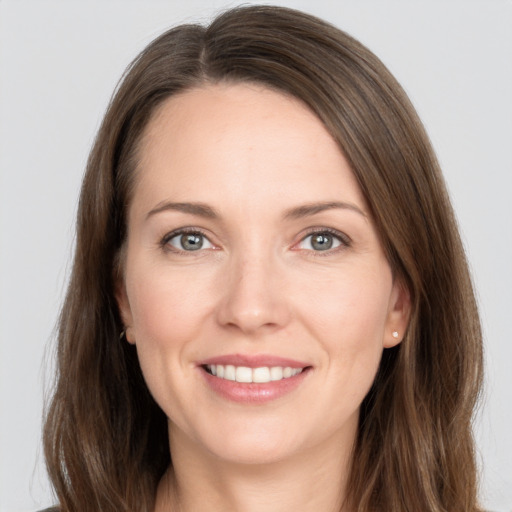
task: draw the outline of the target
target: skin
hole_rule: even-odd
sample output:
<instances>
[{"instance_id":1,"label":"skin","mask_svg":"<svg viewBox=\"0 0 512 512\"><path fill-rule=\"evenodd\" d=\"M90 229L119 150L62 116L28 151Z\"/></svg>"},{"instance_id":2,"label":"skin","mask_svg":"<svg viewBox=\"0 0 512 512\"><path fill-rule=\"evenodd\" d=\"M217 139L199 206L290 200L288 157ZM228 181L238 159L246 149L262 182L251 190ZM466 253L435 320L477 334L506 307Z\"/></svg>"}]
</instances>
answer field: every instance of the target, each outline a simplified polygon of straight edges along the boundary
<instances>
[{"instance_id":1,"label":"skin","mask_svg":"<svg viewBox=\"0 0 512 512\"><path fill-rule=\"evenodd\" d=\"M158 490L156 511L165 511L178 501L182 511L204 510L205 499L210 511L339 511L345 492L345 482L357 428L359 407L375 376L383 350L400 342L392 333L405 331L410 303L404 288L394 280L364 199L348 163L320 120L298 100L256 85L223 83L194 89L168 99L153 116L143 136L133 199L130 206L123 282L119 283L118 300L129 342L136 345L143 374L151 392L168 417L173 469L165 475ZM290 393L267 403L235 403L216 394L206 383L198 361L226 354L268 354L306 362L311 368L299 386ZM186 252L175 232L184 226L204 234L202 250ZM168 202L205 204L217 213L216 218L164 207ZM334 247L323 252L311 244L311 231L326 232ZM306 205L343 202L345 205L290 216L290 211Z\"/></svg>"}]
</instances>

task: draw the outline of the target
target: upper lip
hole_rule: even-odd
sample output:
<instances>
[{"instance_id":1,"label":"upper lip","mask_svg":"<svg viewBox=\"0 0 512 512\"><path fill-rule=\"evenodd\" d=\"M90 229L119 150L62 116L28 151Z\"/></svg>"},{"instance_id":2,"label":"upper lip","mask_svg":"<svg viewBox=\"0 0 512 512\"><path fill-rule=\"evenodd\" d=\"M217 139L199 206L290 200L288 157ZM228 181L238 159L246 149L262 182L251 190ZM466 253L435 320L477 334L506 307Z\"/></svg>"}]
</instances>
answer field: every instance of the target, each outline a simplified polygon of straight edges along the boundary
<instances>
[{"instance_id":1,"label":"upper lip","mask_svg":"<svg viewBox=\"0 0 512 512\"><path fill-rule=\"evenodd\" d=\"M265 367L280 367L303 368L311 365L306 363L292 359L272 355L262 354L255 355L233 354L221 355L206 359L197 363L201 366L210 365L227 365L240 366L252 368Z\"/></svg>"}]
</instances>

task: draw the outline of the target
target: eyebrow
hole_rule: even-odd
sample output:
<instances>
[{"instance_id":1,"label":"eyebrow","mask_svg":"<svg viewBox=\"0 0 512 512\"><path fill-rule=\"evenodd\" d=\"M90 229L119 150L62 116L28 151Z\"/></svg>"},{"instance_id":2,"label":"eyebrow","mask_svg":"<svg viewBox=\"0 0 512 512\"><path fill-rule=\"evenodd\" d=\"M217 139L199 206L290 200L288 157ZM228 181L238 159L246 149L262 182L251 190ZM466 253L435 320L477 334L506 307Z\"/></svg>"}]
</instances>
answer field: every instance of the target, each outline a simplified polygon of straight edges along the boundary
<instances>
[{"instance_id":1,"label":"eyebrow","mask_svg":"<svg viewBox=\"0 0 512 512\"><path fill-rule=\"evenodd\" d=\"M149 218L154 215L166 211L177 211L206 218L214 219L219 217L219 215L215 209L206 204L202 203L178 202L167 202L165 201L160 203L148 213L146 218Z\"/></svg>"},{"instance_id":2,"label":"eyebrow","mask_svg":"<svg viewBox=\"0 0 512 512\"><path fill-rule=\"evenodd\" d=\"M361 215L366 218L367 216L359 207L351 203L334 201L329 202L311 203L286 210L283 216L284 219L293 220L315 215L324 211L335 209L344 209L353 211ZM219 213L213 208L206 204L197 202L173 202L165 201L160 203L148 213L146 219L154 215L166 211L177 211L202 217L212 219L216 219L220 217Z\"/></svg>"},{"instance_id":3,"label":"eyebrow","mask_svg":"<svg viewBox=\"0 0 512 512\"><path fill-rule=\"evenodd\" d=\"M332 202L324 202L307 204L292 208L286 211L284 215L284 219L299 219L317 214L327 210L338 209L345 209L353 211L367 218L367 216L365 212L357 206L351 203L334 201Z\"/></svg>"}]
</instances>

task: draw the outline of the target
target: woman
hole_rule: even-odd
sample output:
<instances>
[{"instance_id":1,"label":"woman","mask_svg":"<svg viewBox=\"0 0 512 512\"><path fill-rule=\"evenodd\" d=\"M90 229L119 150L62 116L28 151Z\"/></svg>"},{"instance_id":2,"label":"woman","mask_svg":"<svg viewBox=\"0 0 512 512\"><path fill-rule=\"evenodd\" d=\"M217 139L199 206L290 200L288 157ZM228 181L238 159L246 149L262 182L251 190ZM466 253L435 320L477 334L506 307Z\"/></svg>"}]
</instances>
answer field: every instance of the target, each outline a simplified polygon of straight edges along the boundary
<instances>
[{"instance_id":1,"label":"woman","mask_svg":"<svg viewBox=\"0 0 512 512\"><path fill-rule=\"evenodd\" d=\"M189 24L171 30L150 44L129 68L110 105L90 156L80 200L75 261L59 329L59 376L45 427L46 461L62 510L131 511L209 510L478 511L471 420L482 377L481 334L470 277L443 180L425 132L404 92L378 59L355 40L326 23L296 11L273 7L246 7L225 12L206 28Z\"/></svg>"}]
</instances>

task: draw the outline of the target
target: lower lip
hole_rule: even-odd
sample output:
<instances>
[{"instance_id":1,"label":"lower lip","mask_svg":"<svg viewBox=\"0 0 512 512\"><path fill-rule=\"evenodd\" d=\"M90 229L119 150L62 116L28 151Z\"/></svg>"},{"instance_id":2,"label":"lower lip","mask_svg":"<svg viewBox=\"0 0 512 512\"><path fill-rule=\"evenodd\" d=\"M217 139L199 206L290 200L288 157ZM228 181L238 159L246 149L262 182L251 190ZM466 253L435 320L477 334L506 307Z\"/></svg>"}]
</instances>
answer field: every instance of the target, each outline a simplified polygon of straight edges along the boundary
<instances>
[{"instance_id":1,"label":"lower lip","mask_svg":"<svg viewBox=\"0 0 512 512\"><path fill-rule=\"evenodd\" d=\"M203 367L199 367L209 387L220 396L231 401L242 403L263 403L272 401L282 397L292 392L299 387L309 372L310 368L306 368L300 373L294 376L277 381L273 381L266 383L241 383L236 381L232 381L214 376L206 371Z\"/></svg>"}]
</instances>

